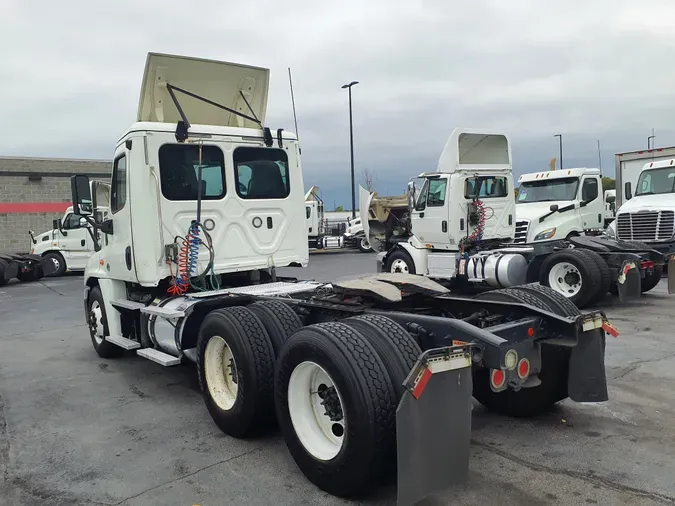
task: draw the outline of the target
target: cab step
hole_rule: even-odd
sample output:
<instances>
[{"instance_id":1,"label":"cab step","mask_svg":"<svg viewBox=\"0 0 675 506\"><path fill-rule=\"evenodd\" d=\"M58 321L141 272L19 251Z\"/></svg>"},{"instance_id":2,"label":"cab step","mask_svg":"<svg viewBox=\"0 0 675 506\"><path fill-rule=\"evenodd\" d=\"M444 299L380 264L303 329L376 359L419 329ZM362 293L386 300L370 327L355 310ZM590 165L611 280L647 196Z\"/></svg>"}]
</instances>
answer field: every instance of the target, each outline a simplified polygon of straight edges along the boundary
<instances>
[{"instance_id":1,"label":"cab step","mask_svg":"<svg viewBox=\"0 0 675 506\"><path fill-rule=\"evenodd\" d=\"M137 355L138 355L166 367L180 364L181 360L178 358L173 356L151 348L145 348L137 350Z\"/></svg>"},{"instance_id":2,"label":"cab step","mask_svg":"<svg viewBox=\"0 0 675 506\"><path fill-rule=\"evenodd\" d=\"M126 350L131 350L140 348L140 343L121 336L111 335L105 337L105 341L116 345Z\"/></svg>"}]
</instances>

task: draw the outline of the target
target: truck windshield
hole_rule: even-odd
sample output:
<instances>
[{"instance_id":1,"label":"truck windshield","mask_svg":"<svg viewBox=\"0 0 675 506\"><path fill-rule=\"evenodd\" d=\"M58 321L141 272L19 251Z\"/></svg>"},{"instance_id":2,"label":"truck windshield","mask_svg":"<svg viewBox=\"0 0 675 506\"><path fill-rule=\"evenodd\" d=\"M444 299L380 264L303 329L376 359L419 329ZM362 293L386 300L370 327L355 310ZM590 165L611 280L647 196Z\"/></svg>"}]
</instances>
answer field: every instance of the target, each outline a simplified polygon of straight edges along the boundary
<instances>
[{"instance_id":1,"label":"truck windshield","mask_svg":"<svg viewBox=\"0 0 675 506\"><path fill-rule=\"evenodd\" d=\"M556 201L570 201L575 199L578 185L578 178L556 178L558 179L547 180L531 181L521 183L518 194L517 203L526 203Z\"/></svg>"},{"instance_id":2,"label":"truck windshield","mask_svg":"<svg viewBox=\"0 0 675 506\"><path fill-rule=\"evenodd\" d=\"M635 195L663 194L670 193L675 193L675 167L666 167L668 168L653 169L644 171L639 177Z\"/></svg>"}]
</instances>

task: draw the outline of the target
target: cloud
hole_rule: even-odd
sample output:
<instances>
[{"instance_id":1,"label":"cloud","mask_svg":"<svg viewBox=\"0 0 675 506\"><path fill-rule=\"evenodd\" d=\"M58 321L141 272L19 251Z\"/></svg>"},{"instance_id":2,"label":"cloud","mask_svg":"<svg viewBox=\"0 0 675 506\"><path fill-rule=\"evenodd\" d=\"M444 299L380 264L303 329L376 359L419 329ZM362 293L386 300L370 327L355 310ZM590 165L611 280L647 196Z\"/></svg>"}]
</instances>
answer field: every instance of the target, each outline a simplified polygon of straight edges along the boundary
<instances>
[{"instance_id":1,"label":"cloud","mask_svg":"<svg viewBox=\"0 0 675 506\"><path fill-rule=\"evenodd\" d=\"M111 3L71 0L52 4L35 0L4 0L3 14L0 110L0 154L108 158L119 135L134 121L146 52L153 51L212 58L268 67L272 72L268 121L273 128L294 129L286 68L292 67L306 186L318 183L328 204L350 205L347 92L339 86L354 79L361 83L353 88L356 174L358 183L363 166L375 171L378 191L401 192L408 178L424 170L433 170L445 141L455 126L498 128L510 132L516 174L548 167L549 159L558 155L557 133L563 133L565 165L597 166L597 139L601 141L603 168L612 174L614 153L646 147L647 137L655 127L657 146L675 145L675 131L671 119L675 111L675 69L669 64L675 47L675 34L668 21L675 18L675 4L668 0L609 0L549 2L530 0L451 2L441 0L312 2L299 0L250 2L122 0Z\"/></svg>"}]
</instances>

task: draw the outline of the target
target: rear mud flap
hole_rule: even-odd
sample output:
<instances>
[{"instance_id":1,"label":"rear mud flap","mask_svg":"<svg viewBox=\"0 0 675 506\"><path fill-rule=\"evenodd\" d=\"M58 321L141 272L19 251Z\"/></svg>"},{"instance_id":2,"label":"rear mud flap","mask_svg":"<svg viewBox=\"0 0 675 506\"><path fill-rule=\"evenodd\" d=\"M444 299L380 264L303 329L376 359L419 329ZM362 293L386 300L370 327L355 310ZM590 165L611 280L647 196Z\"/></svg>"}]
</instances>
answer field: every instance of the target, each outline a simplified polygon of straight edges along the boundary
<instances>
[{"instance_id":1,"label":"rear mud flap","mask_svg":"<svg viewBox=\"0 0 675 506\"><path fill-rule=\"evenodd\" d=\"M48 259L47 260L41 259L40 264L42 268L44 277L45 276L49 276L55 273L56 273L57 269L53 261L52 261Z\"/></svg>"},{"instance_id":2,"label":"rear mud flap","mask_svg":"<svg viewBox=\"0 0 675 506\"><path fill-rule=\"evenodd\" d=\"M675 255L671 255L668 260L667 266L668 274L668 293L671 294L675 293Z\"/></svg>"},{"instance_id":3,"label":"rear mud flap","mask_svg":"<svg viewBox=\"0 0 675 506\"><path fill-rule=\"evenodd\" d=\"M18 262L14 261L11 261L5 270L4 276L6 280L10 280L18 276L20 266Z\"/></svg>"},{"instance_id":4,"label":"rear mud flap","mask_svg":"<svg viewBox=\"0 0 675 506\"><path fill-rule=\"evenodd\" d=\"M608 396L605 366L605 338L603 329L590 332L584 332L579 338L577 345L572 348L569 365L568 386L568 394L571 399L577 402L603 402L608 400Z\"/></svg>"},{"instance_id":5,"label":"rear mud flap","mask_svg":"<svg viewBox=\"0 0 675 506\"><path fill-rule=\"evenodd\" d=\"M472 402L471 357L466 347L428 350L422 355L406 380L407 389L400 402L396 413L398 462L398 506L410 506L430 495L454 485L466 482L468 476Z\"/></svg>"},{"instance_id":6,"label":"rear mud flap","mask_svg":"<svg viewBox=\"0 0 675 506\"><path fill-rule=\"evenodd\" d=\"M617 286L619 298L622 302L629 299L639 298L641 294L641 277L637 262L630 260L625 260L617 278Z\"/></svg>"}]
</instances>

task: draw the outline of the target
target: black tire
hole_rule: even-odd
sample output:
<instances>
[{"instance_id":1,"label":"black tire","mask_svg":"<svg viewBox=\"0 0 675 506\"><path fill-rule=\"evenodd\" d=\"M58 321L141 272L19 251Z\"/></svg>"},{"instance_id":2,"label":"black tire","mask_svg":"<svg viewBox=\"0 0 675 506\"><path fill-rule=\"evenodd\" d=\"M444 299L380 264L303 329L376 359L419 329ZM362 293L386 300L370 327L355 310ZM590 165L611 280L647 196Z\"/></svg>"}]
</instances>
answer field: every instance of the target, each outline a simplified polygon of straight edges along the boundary
<instances>
[{"instance_id":1,"label":"black tire","mask_svg":"<svg viewBox=\"0 0 675 506\"><path fill-rule=\"evenodd\" d=\"M124 349L104 340L106 336L110 335L107 320L107 316L103 297L99 287L95 286L90 291L88 299L88 309L87 320L89 324L90 337L94 348L99 357L107 359L121 357L124 353ZM103 329L103 340L100 342L97 341L95 331L92 326L101 322ZM101 312L101 321L95 322L96 318L92 308L96 302Z\"/></svg>"},{"instance_id":2,"label":"black tire","mask_svg":"<svg viewBox=\"0 0 675 506\"><path fill-rule=\"evenodd\" d=\"M360 252L366 253L373 252L373 250L371 246L366 247L364 244L366 241L365 237L359 237L361 238L356 238L357 244L357 246Z\"/></svg>"},{"instance_id":3,"label":"black tire","mask_svg":"<svg viewBox=\"0 0 675 506\"><path fill-rule=\"evenodd\" d=\"M328 322L305 327L294 334L285 344L278 359L275 372L275 401L277 416L283 437L296 463L307 478L319 488L333 495L345 497L360 493L390 472L395 444L395 427L396 395L383 363L373 347L358 331L341 322ZM302 444L294 428L289 409L289 384L291 376L298 366L309 361L320 366L330 377L338 391L344 412L348 414L343 443L337 454L328 460L316 459Z\"/></svg>"},{"instance_id":4,"label":"black tire","mask_svg":"<svg viewBox=\"0 0 675 506\"><path fill-rule=\"evenodd\" d=\"M562 316L573 317L580 315L581 313L578 307L567 298L549 287L536 283L529 283L529 284L517 286L516 289L523 291L528 291L541 294L546 297L546 302L550 307L554 309L553 312Z\"/></svg>"},{"instance_id":5,"label":"black tire","mask_svg":"<svg viewBox=\"0 0 675 506\"><path fill-rule=\"evenodd\" d=\"M567 389L569 362L572 348L566 347L542 344L541 349L542 368L538 374L541 384L535 387L523 388L517 392L511 389L493 393L490 386L490 372L488 368L474 369L473 374L473 397L489 410L502 415L513 417L530 417L539 415L550 411L556 403L561 401L568 397ZM520 302L536 306L562 316L566 316L565 311L552 302L547 302L545 294L531 290L507 289L481 294L476 298ZM539 302L533 303L534 297Z\"/></svg>"},{"instance_id":6,"label":"black tire","mask_svg":"<svg viewBox=\"0 0 675 506\"><path fill-rule=\"evenodd\" d=\"M408 270L407 273L412 274L416 274L416 271L414 263L410 255L405 251L401 249L397 249L389 255L386 262L385 271L388 272L392 272L392 268L394 264L397 260L402 260L406 265Z\"/></svg>"},{"instance_id":7,"label":"black tire","mask_svg":"<svg viewBox=\"0 0 675 506\"><path fill-rule=\"evenodd\" d=\"M1 287L7 284L8 280L6 280L4 276L6 268L8 264L5 260L0 259L0 287Z\"/></svg>"},{"instance_id":8,"label":"black tire","mask_svg":"<svg viewBox=\"0 0 675 506\"><path fill-rule=\"evenodd\" d=\"M215 310L206 315L199 331L197 346L197 365L200 388L207 408L216 425L225 433L234 437L243 437L252 434L269 425L274 418L273 412L274 351L268 335L260 319L251 311L244 307L237 306ZM221 371L216 368L223 362L221 350L219 362L217 348L221 339L231 351L234 361L237 390L233 405L226 407L212 396L207 378L207 345L212 341L215 348L213 357L214 375ZM212 387L217 389L218 376L212 376Z\"/></svg>"},{"instance_id":9,"label":"black tire","mask_svg":"<svg viewBox=\"0 0 675 506\"><path fill-rule=\"evenodd\" d=\"M540 270L539 280L540 284L550 287L554 289L570 299L577 307L582 308L589 304L598 294L602 287L602 274L598 266L595 261L590 261L586 250L575 248L571 248L555 252L548 256L542 263ZM577 293L573 295L556 289L550 286L549 279L549 274L554 267L563 262L571 264L577 269L580 274L581 287Z\"/></svg>"},{"instance_id":10,"label":"black tire","mask_svg":"<svg viewBox=\"0 0 675 506\"><path fill-rule=\"evenodd\" d=\"M292 334L303 326L301 319L292 309L288 304L276 301L265 301L252 304L246 307L259 318L266 330L274 350L275 356L278 356L280 349L286 341Z\"/></svg>"},{"instance_id":11,"label":"black tire","mask_svg":"<svg viewBox=\"0 0 675 506\"><path fill-rule=\"evenodd\" d=\"M587 261L593 261L597 265L600 272L601 278L600 284L595 294L587 304L588 305L594 304L601 301L609 291L612 281L612 273L607 263L601 255L594 251L582 249L578 249L578 253L583 257L587 258Z\"/></svg>"},{"instance_id":12,"label":"black tire","mask_svg":"<svg viewBox=\"0 0 675 506\"><path fill-rule=\"evenodd\" d=\"M397 405L405 390L403 384L422 352L421 348L414 338L402 327L392 319L379 315L362 315L342 320L342 322L357 330L373 347L384 364L397 396L396 399Z\"/></svg>"},{"instance_id":13,"label":"black tire","mask_svg":"<svg viewBox=\"0 0 675 506\"><path fill-rule=\"evenodd\" d=\"M58 277L63 276L66 272L67 268L66 263L64 257L60 253L56 252L49 252L42 256L43 262L53 262L58 265L57 270L53 273L48 276L50 277Z\"/></svg>"}]
</instances>

